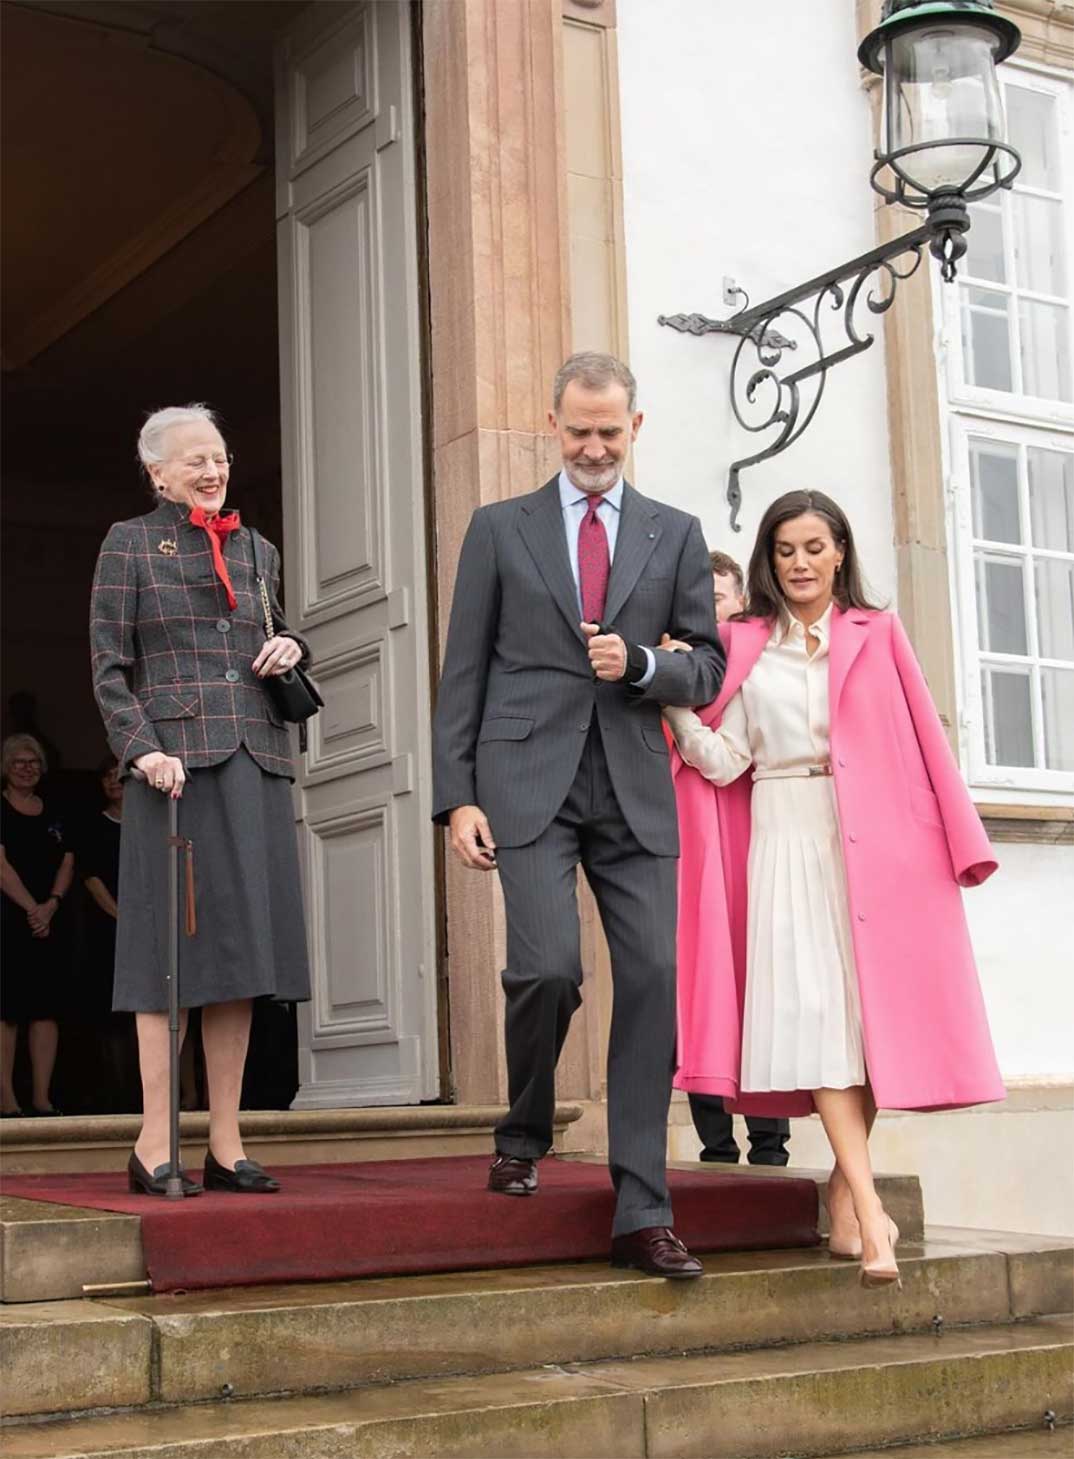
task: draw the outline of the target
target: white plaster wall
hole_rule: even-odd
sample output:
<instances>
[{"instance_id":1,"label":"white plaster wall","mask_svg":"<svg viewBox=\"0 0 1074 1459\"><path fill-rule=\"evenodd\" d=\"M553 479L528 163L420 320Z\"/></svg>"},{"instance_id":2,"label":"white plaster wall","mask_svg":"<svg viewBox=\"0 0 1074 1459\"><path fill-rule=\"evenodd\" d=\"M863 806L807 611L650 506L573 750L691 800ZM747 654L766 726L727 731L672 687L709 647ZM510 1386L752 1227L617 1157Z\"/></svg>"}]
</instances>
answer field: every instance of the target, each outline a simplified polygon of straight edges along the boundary
<instances>
[{"instance_id":1,"label":"white plaster wall","mask_svg":"<svg viewBox=\"0 0 1074 1459\"><path fill-rule=\"evenodd\" d=\"M756 304L875 246L868 98L858 82L853 0L719 0L619 0L618 13L630 354L647 417L634 456L639 487L698 514L711 545L747 557L763 507L785 490L811 485L827 491L845 506L853 522L870 581L886 599L895 587L882 342L838 368L812 427L784 456L743 473L742 533L731 533L724 496L728 464L754 450L759 439L736 426L728 401L729 370L736 340L719 336L697 339L657 325L657 315L697 312L719 319L733 312L721 299L721 278L732 275Z\"/></svg>"},{"instance_id":2,"label":"white plaster wall","mask_svg":"<svg viewBox=\"0 0 1074 1459\"><path fill-rule=\"evenodd\" d=\"M1074 1074L1074 931L1069 912L1074 880L1074 848L1003 843L995 848L1001 869L984 885L963 895L999 1063L1005 1077L1015 1079Z\"/></svg>"}]
</instances>

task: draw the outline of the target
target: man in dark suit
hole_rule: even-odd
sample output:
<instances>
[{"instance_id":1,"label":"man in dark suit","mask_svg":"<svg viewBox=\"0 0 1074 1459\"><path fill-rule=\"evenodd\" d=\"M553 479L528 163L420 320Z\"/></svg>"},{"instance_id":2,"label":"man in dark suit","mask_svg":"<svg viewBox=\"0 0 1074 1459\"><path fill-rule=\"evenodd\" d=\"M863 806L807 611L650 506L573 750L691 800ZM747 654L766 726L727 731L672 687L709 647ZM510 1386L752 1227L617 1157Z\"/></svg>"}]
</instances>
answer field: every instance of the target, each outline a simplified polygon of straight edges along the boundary
<instances>
[{"instance_id":1,"label":"man in dark suit","mask_svg":"<svg viewBox=\"0 0 1074 1459\"><path fill-rule=\"evenodd\" d=\"M632 373L610 355L579 354L557 373L549 422L559 439L564 469L537 492L480 508L471 520L460 558L434 728L434 819L450 826L452 847L468 867L499 870L507 913L506 1034L510 1111L497 1128L489 1189L518 1197L538 1191L537 1161L552 1145L555 1066L580 995L582 976L574 874L581 863L595 896L611 952L615 999L608 1058L609 1160L617 1197L611 1260L662 1276L695 1277L702 1269L674 1234L666 1178L666 1127L675 1049L676 873L679 834L660 704L702 705L717 696L725 662L716 630L708 557L698 520L640 495L621 476L626 455L642 424ZM694 651L674 654L655 647L665 629Z\"/></svg>"}]
</instances>

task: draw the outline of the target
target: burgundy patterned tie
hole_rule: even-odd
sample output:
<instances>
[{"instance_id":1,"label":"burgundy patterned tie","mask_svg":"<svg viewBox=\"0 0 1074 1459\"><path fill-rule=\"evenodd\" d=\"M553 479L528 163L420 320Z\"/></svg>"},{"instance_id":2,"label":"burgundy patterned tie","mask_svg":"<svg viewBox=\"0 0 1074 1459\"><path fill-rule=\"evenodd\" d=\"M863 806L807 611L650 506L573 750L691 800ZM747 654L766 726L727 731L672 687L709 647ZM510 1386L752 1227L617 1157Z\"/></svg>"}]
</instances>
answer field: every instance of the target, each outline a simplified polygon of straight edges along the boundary
<instances>
[{"instance_id":1,"label":"burgundy patterned tie","mask_svg":"<svg viewBox=\"0 0 1074 1459\"><path fill-rule=\"evenodd\" d=\"M607 534L597 512L604 498L603 493L587 493L588 509L579 529L578 548L578 566L583 622L600 623L604 615L610 567L610 559Z\"/></svg>"}]
</instances>

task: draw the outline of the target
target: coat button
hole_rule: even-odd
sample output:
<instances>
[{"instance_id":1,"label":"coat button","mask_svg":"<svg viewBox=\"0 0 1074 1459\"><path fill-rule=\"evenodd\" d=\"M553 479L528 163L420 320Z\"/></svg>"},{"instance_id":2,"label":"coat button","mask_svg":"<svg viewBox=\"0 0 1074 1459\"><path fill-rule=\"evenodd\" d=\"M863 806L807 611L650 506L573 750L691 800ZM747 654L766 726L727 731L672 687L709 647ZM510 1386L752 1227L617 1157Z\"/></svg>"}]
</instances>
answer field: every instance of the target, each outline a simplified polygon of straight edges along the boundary
<instances>
[{"instance_id":1,"label":"coat button","mask_svg":"<svg viewBox=\"0 0 1074 1459\"><path fill-rule=\"evenodd\" d=\"M228 669L225 674L225 680L230 683L237 683L240 679L240 672L234 669Z\"/></svg>"},{"instance_id":2,"label":"coat button","mask_svg":"<svg viewBox=\"0 0 1074 1459\"><path fill-rule=\"evenodd\" d=\"M862 912L857 913L857 920L860 922L866 922L866 915Z\"/></svg>"},{"instance_id":3,"label":"coat button","mask_svg":"<svg viewBox=\"0 0 1074 1459\"><path fill-rule=\"evenodd\" d=\"M855 833L850 833L848 837L849 842L853 843L857 843L857 837Z\"/></svg>"},{"instance_id":4,"label":"coat button","mask_svg":"<svg viewBox=\"0 0 1074 1459\"><path fill-rule=\"evenodd\" d=\"M840 757L837 762L839 766L845 768L847 763L844 758Z\"/></svg>"},{"instance_id":5,"label":"coat button","mask_svg":"<svg viewBox=\"0 0 1074 1459\"><path fill-rule=\"evenodd\" d=\"M231 622L228 620L222 618L216 621L216 628L220 633L225 634L231 632Z\"/></svg>"}]
</instances>

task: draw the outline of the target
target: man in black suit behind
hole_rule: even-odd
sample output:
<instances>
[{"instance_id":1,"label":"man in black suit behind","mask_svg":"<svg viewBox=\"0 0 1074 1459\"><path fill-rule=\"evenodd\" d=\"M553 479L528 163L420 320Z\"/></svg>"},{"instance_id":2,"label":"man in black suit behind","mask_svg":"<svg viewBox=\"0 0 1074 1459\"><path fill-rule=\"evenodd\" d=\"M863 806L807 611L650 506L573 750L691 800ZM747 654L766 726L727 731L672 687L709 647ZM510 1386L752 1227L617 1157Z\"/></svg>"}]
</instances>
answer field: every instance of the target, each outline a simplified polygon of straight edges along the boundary
<instances>
[{"instance_id":1,"label":"man in black suit behind","mask_svg":"<svg viewBox=\"0 0 1074 1459\"><path fill-rule=\"evenodd\" d=\"M676 876L678 828L660 705L705 705L719 693L725 658L717 635L707 551L697 519L643 496L622 479L623 463L641 425L634 378L624 364L607 355L579 354L557 373L549 422L559 439L564 469L537 492L478 508L470 522L460 559L434 726L434 818L450 827L452 848L469 868L499 871L507 913L506 1034L510 1111L497 1128L489 1188L512 1196L537 1193L537 1161L552 1146L555 1066L580 994L582 975L574 874L581 863L595 896L611 953L615 1000L608 1055L609 1161L617 1197L611 1260L662 1276L695 1277L702 1269L674 1234L666 1177L666 1128L675 1050ZM656 648L665 630L694 651L679 654Z\"/></svg>"}]
</instances>

